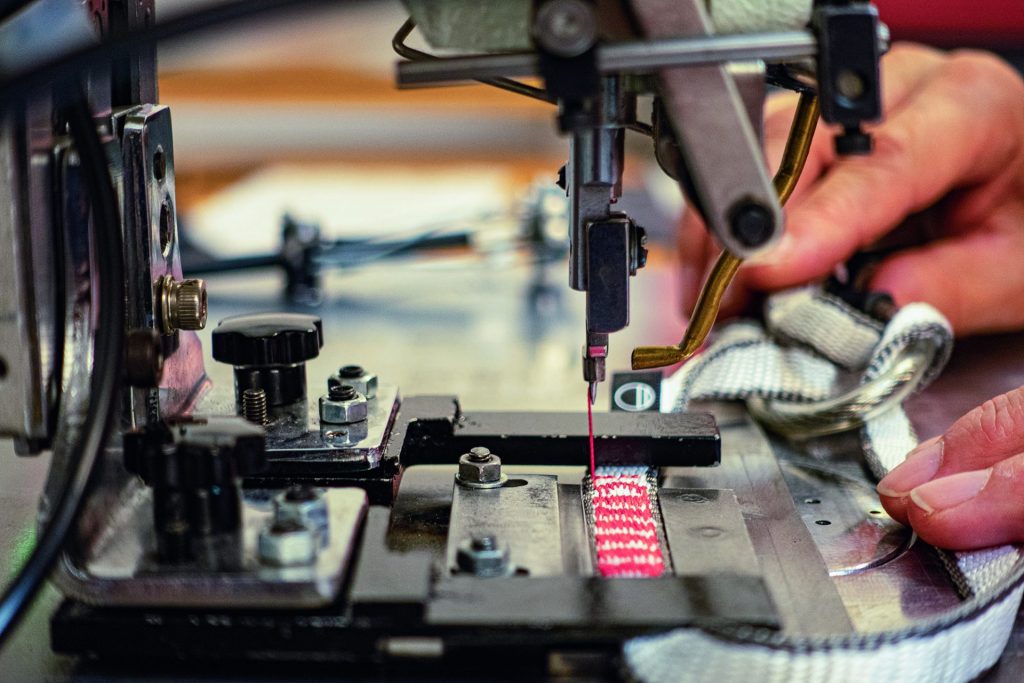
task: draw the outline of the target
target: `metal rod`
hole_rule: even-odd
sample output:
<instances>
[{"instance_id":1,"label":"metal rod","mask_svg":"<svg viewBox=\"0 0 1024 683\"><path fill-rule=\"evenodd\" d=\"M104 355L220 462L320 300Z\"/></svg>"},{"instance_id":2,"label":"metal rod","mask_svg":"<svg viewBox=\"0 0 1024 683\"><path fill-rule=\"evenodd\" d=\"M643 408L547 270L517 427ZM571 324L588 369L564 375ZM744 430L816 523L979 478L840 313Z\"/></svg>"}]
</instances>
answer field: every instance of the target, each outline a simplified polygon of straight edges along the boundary
<instances>
[{"instance_id":1,"label":"metal rod","mask_svg":"<svg viewBox=\"0 0 1024 683\"><path fill-rule=\"evenodd\" d=\"M634 370L656 368L674 364L689 358L703 345L716 320L725 291L742 263L742 259L723 249L702 288L689 323L682 339L677 346L663 346L641 347L634 349L632 356L632 366ZM780 165L773 179L773 184L781 204L785 204L792 194L805 164L819 117L820 108L817 94L806 92L801 94Z\"/></svg>"},{"instance_id":2,"label":"metal rod","mask_svg":"<svg viewBox=\"0 0 1024 683\"><path fill-rule=\"evenodd\" d=\"M806 30L769 33L670 39L619 43L600 46L597 51L597 67L600 72L606 74L628 71L651 71L662 68L739 61L763 60L769 62L791 61L816 56L817 44L814 34ZM396 83L400 86L424 86L471 80L490 79L506 76L535 76L539 74L538 55L532 52L473 55L398 63Z\"/></svg>"},{"instance_id":3,"label":"metal rod","mask_svg":"<svg viewBox=\"0 0 1024 683\"><path fill-rule=\"evenodd\" d=\"M416 26L415 21L410 17L398 30L392 40L392 48L396 53L412 62L434 61L444 59L428 53L408 46L405 42ZM507 78L498 77L475 79L480 83L550 103L554 103L557 101L543 89Z\"/></svg>"}]
</instances>

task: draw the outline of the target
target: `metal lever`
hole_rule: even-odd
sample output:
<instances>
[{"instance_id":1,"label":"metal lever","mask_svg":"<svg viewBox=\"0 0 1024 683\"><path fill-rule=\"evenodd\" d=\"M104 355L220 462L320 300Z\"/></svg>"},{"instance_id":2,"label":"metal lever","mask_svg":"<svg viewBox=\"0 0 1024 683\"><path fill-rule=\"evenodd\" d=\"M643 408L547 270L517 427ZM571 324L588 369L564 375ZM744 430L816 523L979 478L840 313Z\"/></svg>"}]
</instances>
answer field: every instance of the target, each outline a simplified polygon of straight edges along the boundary
<instances>
[{"instance_id":1,"label":"metal lever","mask_svg":"<svg viewBox=\"0 0 1024 683\"><path fill-rule=\"evenodd\" d=\"M693 355L703 344L711 330L718 314L724 293L743 261L727 250L723 250L702 289L689 324L680 343L674 346L658 346L638 347L632 352L631 363L633 370L658 368L684 361ZM804 92L800 97L780 166L773 179L773 185L781 204L785 203L792 194L805 164L819 117L819 101L816 93Z\"/></svg>"}]
</instances>

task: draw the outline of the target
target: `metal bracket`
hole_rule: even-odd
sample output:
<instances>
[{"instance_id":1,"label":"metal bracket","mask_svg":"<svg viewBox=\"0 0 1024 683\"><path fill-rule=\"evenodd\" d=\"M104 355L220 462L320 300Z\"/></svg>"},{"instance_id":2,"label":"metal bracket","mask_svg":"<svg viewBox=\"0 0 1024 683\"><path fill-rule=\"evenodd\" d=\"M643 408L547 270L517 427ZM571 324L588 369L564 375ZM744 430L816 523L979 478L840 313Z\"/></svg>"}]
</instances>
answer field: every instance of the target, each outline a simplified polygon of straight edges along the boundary
<instances>
[{"instance_id":1,"label":"metal bracket","mask_svg":"<svg viewBox=\"0 0 1024 683\"><path fill-rule=\"evenodd\" d=\"M666 68L660 71L661 95L680 146L707 225L725 248L737 256L744 257L771 242L781 231L783 221L781 207L766 170L765 161L736 83L723 64ZM701 0L632 0L631 4L642 30L651 38L677 37L690 35L707 36L712 34L711 22ZM735 234L734 224L743 222L747 227L754 218L764 227L755 243Z\"/></svg>"}]
</instances>

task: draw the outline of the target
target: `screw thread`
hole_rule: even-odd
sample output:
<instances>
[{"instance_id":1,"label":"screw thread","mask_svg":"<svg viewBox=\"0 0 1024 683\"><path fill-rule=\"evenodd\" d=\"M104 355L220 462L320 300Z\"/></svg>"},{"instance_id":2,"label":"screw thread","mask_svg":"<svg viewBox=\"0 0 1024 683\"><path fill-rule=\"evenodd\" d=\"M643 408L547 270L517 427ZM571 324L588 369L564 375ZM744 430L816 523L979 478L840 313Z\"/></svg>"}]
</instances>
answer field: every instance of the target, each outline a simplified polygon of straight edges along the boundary
<instances>
[{"instance_id":1,"label":"screw thread","mask_svg":"<svg viewBox=\"0 0 1024 683\"><path fill-rule=\"evenodd\" d=\"M352 385L338 384L329 386L328 395L331 400L338 401L342 401L355 399L357 395L357 390Z\"/></svg>"},{"instance_id":2,"label":"screw thread","mask_svg":"<svg viewBox=\"0 0 1024 683\"><path fill-rule=\"evenodd\" d=\"M268 411L267 398L265 390L261 388L245 389L242 393L242 410L243 416L247 421L264 426L268 421Z\"/></svg>"}]
</instances>

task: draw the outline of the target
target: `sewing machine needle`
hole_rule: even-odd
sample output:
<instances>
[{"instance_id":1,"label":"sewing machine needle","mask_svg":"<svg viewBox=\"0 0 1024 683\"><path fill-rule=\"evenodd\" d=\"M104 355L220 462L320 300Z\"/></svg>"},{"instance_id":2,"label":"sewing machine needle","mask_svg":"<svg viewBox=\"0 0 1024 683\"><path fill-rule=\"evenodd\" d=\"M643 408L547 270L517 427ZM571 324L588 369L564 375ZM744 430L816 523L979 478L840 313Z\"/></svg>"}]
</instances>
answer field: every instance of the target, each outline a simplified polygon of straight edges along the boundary
<instances>
[{"instance_id":1,"label":"sewing machine needle","mask_svg":"<svg viewBox=\"0 0 1024 683\"><path fill-rule=\"evenodd\" d=\"M587 408L589 447L590 469L591 480L594 481L595 471L595 445L592 410L594 397L593 392L594 383L590 383L587 395Z\"/></svg>"}]
</instances>

